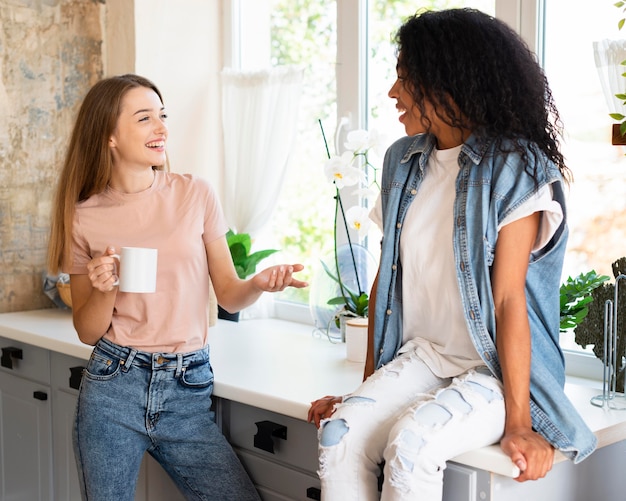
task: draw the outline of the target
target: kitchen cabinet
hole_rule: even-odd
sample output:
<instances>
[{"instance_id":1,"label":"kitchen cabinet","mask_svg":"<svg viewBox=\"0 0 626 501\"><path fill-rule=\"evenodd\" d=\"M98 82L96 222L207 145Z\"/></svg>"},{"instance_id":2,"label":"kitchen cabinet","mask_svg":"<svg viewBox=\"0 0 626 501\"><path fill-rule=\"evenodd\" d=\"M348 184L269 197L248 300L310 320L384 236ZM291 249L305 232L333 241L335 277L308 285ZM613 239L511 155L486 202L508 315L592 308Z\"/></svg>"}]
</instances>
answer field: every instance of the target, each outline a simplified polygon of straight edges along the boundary
<instances>
[{"instance_id":1,"label":"kitchen cabinet","mask_svg":"<svg viewBox=\"0 0 626 501\"><path fill-rule=\"evenodd\" d=\"M71 501L80 499L80 491L77 470L74 458L72 443L72 429L77 396L77 389L80 383L81 370L87 362L82 360L52 352L51 357L51 377L53 390L52 399L52 411L54 454L54 501Z\"/></svg>"},{"instance_id":2,"label":"kitchen cabinet","mask_svg":"<svg viewBox=\"0 0 626 501\"><path fill-rule=\"evenodd\" d=\"M317 430L314 425L298 419L228 400L219 399L222 429L226 437L233 446L244 466L250 475L264 501L279 501L289 500L306 501L320 499L320 483L317 474Z\"/></svg>"},{"instance_id":3,"label":"kitchen cabinet","mask_svg":"<svg viewBox=\"0 0 626 501\"><path fill-rule=\"evenodd\" d=\"M317 430L306 421L309 402L324 395L350 393L362 380L362 365L346 361L345 344L332 344L305 325L273 319L236 322L219 321L209 332L212 365L215 373L214 396L216 419L251 475L264 501L308 500L320 495L317 474ZM50 309L28 312L0 313L0 347L24 348L22 359L9 350L4 358L13 368L0 367L0 446L0 494L3 500L78 499L70 434L77 392L69 384L71 367L83 365L92 350L77 339L69 313ZM444 473L444 501L525 501L529 499L563 501L587 501L591 499L623 499L626 491L626 477L621 472L626 451L626 412L594 407L588 402L601 391L593 382L573 380L569 377L565 392L598 439L598 450L581 464L574 465L557 452L552 470L545 479L520 484L514 480L518 470L497 444L460 454L450 462ZM183 500L169 478L152 459L146 459L142 466L136 500ZM16 486L25 489L10 497L5 492ZM7 442L7 436L22 437L24 443ZM55 498L40 493L51 493L53 488ZM9 405L17 408L7 411Z\"/></svg>"},{"instance_id":4,"label":"kitchen cabinet","mask_svg":"<svg viewBox=\"0 0 626 501\"><path fill-rule=\"evenodd\" d=\"M42 349L0 337L1 358L0 371L0 499L20 501L49 501L52 497L52 447L49 355L47 351Z\"/></svg>"},{"instance_id":5,"label":"kitchen cabinet","mask_svg":"<svg viewBox=\"0 0 626 501\"><path fill-rule=\"evenodd\" d=\"M313 425L302 420L219 397L218 406L223 431L243 463L264 501L304 501L320 499L321 491L317 472L317 430ZM623 468L623 459L626 455L626 441L622 440L602 447L579 465L559 457L546 477L536 481L520 483L510 476L452 461L448 462L444 475L443 501L525 501L529 499L569 501L587 501L593 499L622 499L626 490L626 479L621 472ZM499 454L499 446L494 446L494 451Z\"/></svg>"},{"instance_id":6,"label":"kitchen cabinet","mask_svg":"<svg viewBox=\"0 0 626 501\"><path fill-rule=\"evenodd\" d=\"M317 430L313 424L276 413L232 401L220 399L219 404L223 432L233 446L256 486L264 501L277 501L294 500L298 501L319 500L321 495L320 482L317 475L318 461L318 447ZM490 473L451 463L445 471L445 484L443 501L475 501L489 499L482 496L489 492Z\"/></svg>"},{"instance_id":7,"label":"kitchen cabinet","mask_svg":"<svg viewBox=\"0 0 626 501\"><path fill-rule=\"evenodd\" d=\"M626 479L623 473L623 460L626 455L626 441L621 441L597 449L592 455L579 464L574 464L570 461L560 461L555 463L551 471L542 479L520 483L511 477L480 469L454 463L449 463L444 476L444 501L526 501L530 500L545 501L573 501L610 500L625 499ZM461 483L451 482L448 474L451 470L455 472L455 480L461 480ZM459 477L458 473L463 473L465 477Z\"/></svg>"},{"instance_id":8,"label":"kitchen cabinet","mask_svg":"<svg viewBox=\"0 0 626 501\"><path fill-rule=\"evenodd\" d=\"M0 499L16 501L80 501L80 491L72 444L72 428L82 368L87 364L85 360L0 337L1 360L0 377ZM183 501L184 497L158 463L147 454L142 464L134 501Z\"/></svg>"}]
</instances>

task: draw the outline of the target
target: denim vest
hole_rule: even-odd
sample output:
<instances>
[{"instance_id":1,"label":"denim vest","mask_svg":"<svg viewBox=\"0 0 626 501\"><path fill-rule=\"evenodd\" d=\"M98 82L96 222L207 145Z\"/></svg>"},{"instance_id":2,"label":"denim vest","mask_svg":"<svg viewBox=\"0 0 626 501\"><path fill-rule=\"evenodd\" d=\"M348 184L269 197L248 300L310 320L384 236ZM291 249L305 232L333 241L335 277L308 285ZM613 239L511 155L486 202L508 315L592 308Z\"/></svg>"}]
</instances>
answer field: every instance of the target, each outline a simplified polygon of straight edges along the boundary
<instances>
[{"instance_id":1,"label":"denim vest","mask_svg":"<svg viewBox=\"0 0 626 501\"><path fill-rule=\"evenodd\" d=\"M565 201L561 176L557 168L542 155L530 155L526 162L530 168L535 168L535 179L527 173L518 153L500 153L493 142L471 136L463 146L459 158L459 173L456 180L453 241L457 278L468 329L478 353L494 375L501 379L501 370L495 344L496 328L493 297L490 277L500 221L531 197L542 186L552 183L554 198L562 207L565 216ZM531 254L526 279L526 296L531 335L531 411L533 427L551 444L576 462L581 461L595 450L596 438L579 415L563 391L565 379L564 360L559 344L559 291L562 267L568 231L565 219L550 242L538 252ZM402 265L399 254L402 225L408 209L422 182L430 153L435 145L434 137L427 134L401 138L389 148L385 156L381 184L384 235L382 245L375 310L375 361L377 369L395 357L402 342Z\"/></svg>"}]
</instances>

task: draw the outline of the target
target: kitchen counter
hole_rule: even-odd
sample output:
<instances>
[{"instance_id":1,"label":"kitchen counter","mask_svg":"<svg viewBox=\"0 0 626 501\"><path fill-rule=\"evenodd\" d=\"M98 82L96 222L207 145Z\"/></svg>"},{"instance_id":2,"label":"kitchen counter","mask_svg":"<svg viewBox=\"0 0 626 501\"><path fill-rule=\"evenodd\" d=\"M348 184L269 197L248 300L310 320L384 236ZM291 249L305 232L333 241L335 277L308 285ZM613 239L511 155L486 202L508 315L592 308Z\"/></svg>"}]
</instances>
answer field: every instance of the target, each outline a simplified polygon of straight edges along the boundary
<instances>
[{"instance_id":1,"label":"kitchen counter","mask_svg":"<svg viewBox=\"0 0 626 501\"><path fill-rule=\"evenodd\" d=\"M353 390L362 381L363 365L349 362L345 358L345 344L331 344L327 338L314 335L312 326L273 319L233 322L218 319L217 325L209 328L209 339L211 363L215 374L214 395L300 419L306 420L309 405L311 401L329 394L346 394ZM93 348L80 342L72 323L71 312L56 309L0 314L0 336L87 360Z\"/></svg>"},{"instance_id":2,"label":"kitchen counter","mask_svg":"<svg viewBox=\"0 0 626 501\"><path fill-rule=\"evenodd\" d=\"M337 395L350 393L362 380L363 365L346 361L345 344L332 344L325 338L315 334L312 326L273 319L244 320L237 323L220 320L209 331L211 361L215 374L214 395L306 421L310 401L330 394ZM56 309L0 314L0 336L83 359L88 359L92 348L80 342L73 327L70 312ZM601 393L601 382L597 382L597 388L582 384L568 383L565 389L567 394L598 438L600 448L626 439L626 411L616 411L592 406L589 402L590 398ZM454 458L454 462L515 478L519 472L497 444L472 451ZM566 460L558 452L554 462Z\"/></svg>"}]
</instances>

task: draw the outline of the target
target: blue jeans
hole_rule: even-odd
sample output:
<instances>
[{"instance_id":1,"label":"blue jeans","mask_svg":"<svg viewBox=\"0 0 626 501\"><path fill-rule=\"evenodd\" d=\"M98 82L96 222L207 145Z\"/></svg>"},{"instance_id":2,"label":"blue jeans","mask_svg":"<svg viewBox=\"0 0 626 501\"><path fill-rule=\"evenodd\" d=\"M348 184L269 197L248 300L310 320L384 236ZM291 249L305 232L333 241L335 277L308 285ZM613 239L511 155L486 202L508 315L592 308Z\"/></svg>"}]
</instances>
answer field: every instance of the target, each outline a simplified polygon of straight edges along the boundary
<instances>
[{"instance_id":1,"label":"blue jeans","mask_svg":"<svg viewBox=\"0 0 626 501\"><path fill-rule=\"evenodd\" d=\"M447 460L467 451L498 442L504 431L505 410L501 383L483 367L471 370L455 378L437 378L415 352L407 352L380 368L353 393L345 398L330 419L323 422L320 428L320 471L322 500L363 501L402 501L406 500L441 501L443 488L443 473ZM382 492L378 493L378 478L383 460L385 464Z\"/></svg>"},{"instance_id":2,"label":"blue jeans","mask_svg":"<svg viewBox=\"0 0 626 501\"><path fill-rule=\"evenodd\" d=\"M117 345L102 338L94 349L84 375L79 394L73 439L83 500L92 501L133 501L142 456L146 451L159 462L188 500L259 500L258 495L237 457L217 426L210 408L213 385L213 373L210 365L208 348L185 354L146 353Z\"/></svg>"}]
</instances>

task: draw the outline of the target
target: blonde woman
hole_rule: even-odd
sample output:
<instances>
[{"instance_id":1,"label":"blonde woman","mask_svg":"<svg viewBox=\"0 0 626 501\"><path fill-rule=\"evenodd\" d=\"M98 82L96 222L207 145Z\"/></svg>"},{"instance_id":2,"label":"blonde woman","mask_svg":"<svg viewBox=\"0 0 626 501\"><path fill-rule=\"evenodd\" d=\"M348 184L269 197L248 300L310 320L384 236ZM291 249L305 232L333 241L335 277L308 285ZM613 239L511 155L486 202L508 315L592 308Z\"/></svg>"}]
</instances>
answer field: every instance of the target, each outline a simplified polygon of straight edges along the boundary
<instances>
[{"instance_id":1,"label":"blonde woman","mask_svg":"<svg viewBox=\"0 0 626 501\"><path fill-rule=\"evenodd\" d=\"M213 382L207 339L207 308L210 276L220 305L235 312L255 301L262 292L307 285L291 275L302 268L302 264L273 266L244 281L236 276L225 238L227 227L214 191L208 183L193 176L170 173L166 167L167 121L161 93L151 81L136 75L125 75L101 80L90 90L80 108L59 182L49 248L49 266L52 272L62 270L70 274L74 325L82 342L95 346L81 383L74 430L74 446L84 501L133 500L141 460L146 450L162 465L188 500L258 500L258 495L234 453L215 424L210 410ZM157 285L155 293L141 294L121 292L116 285L114 254L123 246L158 248Z\"/></svg>"}]
</instances>

